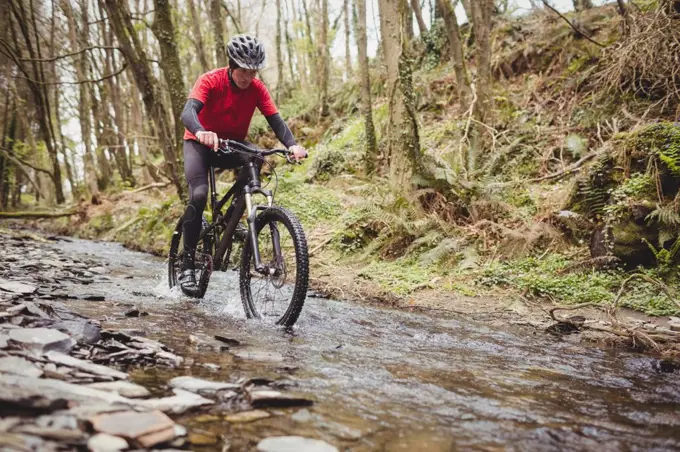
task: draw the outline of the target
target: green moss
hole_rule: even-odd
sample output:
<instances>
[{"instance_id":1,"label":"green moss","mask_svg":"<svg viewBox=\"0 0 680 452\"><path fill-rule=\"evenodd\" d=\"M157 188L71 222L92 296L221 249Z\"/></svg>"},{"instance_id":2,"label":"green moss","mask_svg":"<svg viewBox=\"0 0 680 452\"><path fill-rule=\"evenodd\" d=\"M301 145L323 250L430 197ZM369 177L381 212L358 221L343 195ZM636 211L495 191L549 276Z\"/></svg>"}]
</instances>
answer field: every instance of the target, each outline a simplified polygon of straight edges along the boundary
<instances>
[{"instance_id":1,"label":"green moss","mask_svg":"<svg viewBox=\"0 0 680 452\"><path fill-rule=\"evenodd\" d=\"M340 216L342 212L342 205L338 196L334 191L321 185L304 183L301 172L297 171L280 176L275 199L276 203L291 210L300 220L308 231L320 221L332 220Z\"/></svg>"},{"instance_id":2,"label":"green moss","mask_svg":"<svg viewBox=\"0 0 680 452\"><path fill-rule=\"evenodd\" d=\"M397 262L373 261L361 270L358 277L376 282L382 287L387 290L398 295L407 295L420 288L426 286L433 277L432 269L401 261Z\"/></svg>"}]
</instances>

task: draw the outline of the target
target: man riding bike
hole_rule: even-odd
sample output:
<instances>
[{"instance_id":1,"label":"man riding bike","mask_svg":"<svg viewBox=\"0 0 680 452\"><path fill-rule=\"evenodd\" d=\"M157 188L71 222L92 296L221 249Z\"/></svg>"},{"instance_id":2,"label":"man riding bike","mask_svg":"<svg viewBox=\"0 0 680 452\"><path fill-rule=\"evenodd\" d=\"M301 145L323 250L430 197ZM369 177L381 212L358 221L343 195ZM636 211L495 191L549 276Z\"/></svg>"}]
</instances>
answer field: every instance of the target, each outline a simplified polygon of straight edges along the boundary
<instances>
[{"instance_id":1,"label":"man riding bike","mask_svg":"<svg viewBox=\"0 0 680 452\"><path fill-rule=\"evenodd\" d=\"M307 157L307 151L297 143L291 131L281 117L265 85L255 77L256 73L265 66L265 48L257 38L247 35L236 35L227 44L229 67L215 69L200 76L194 85L181 115L181 119L186 128L183 147L185 176L189 186L189 202L183 217L183 235L184 239L183 270L177 282L186 295L193 296L199 291L194 271L196 248L202 225L202 215L207 202L208 190L208 171L210 167L229 169L241 168L251 157L236 153L226 155L217 152L219 139L229 139L244 142L256 106L264 116L280 142L293 153L293 157L296 161ZM255 161L257 167L261 169L262 161Z\"/></svg>"}]
</instances>

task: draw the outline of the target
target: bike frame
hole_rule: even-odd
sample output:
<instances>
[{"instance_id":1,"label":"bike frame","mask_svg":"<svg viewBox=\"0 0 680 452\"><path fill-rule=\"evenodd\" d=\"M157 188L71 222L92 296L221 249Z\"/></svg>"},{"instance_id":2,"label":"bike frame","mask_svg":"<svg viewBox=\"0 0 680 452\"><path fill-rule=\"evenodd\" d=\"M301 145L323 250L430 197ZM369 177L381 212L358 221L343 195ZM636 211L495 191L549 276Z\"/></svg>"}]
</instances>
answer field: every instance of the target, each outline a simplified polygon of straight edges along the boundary
<instances>
[{"instance_id":1,"label":"bike frame","mask_svg":"<svg viewBox=\"0 0 680 452\"><path fill-rule=\"evenodd\" d=\"M248 230L256 271L263 274L274 274L276 269L270 269L261 262L255 221L258 211L265 210L273 206L273 196L271 191L262 189L259 172L257 165L250 159L239 171L238 177L227 193L219 201L216 189L215 174L215 168L211 166L209 172L209 183L210 187L212 220L208 227L199 236L199 243L208 234L215 230L219 226L225 226L222 236L213 253L213 262L221 269L222 259L227 251L231 249L233 238L233 234L243 214L247 213ZM263 156L263 152L252 149L240 143L229 140L220 140L221 144L237 148L247 149L249 154ZM275 255L278 259L281 255L280 237L277 229L271 224L272 239ZM252 196L259 193L267 198L267 205L253 204ZM229 200L233 200L223 217L221 214L221 210ZM237 197L238 193L244 195Z\"/></svg>"}]
</instances>

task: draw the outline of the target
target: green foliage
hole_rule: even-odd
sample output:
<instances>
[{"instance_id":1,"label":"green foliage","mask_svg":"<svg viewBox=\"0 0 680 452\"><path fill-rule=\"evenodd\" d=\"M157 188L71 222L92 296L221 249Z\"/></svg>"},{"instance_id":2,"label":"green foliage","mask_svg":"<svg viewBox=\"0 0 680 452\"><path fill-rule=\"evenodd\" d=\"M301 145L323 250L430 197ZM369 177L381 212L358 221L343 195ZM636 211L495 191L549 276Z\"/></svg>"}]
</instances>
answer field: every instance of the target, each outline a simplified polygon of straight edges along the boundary
<instances>
[{"instance_id":1,"label":"green foliage","mask_svg":"<svg viewBox=\"0 0 680 452\"><path fill-rule=\"evenodd\" d=\"M613 302L620 287L629 274L621 270L616 269L604 271L591 270L582 272L567 272L567 268L575 262L562 254L552 253L541 259L533 256L518 260L493 263L480 270L481 276L475 276L477 287L501 287L512 288L538 298L545 299L558 303L569 304L591 303L605 305ZM640 280L635 280L629 284L619 301L619 305L642 311L650 315L677 315L677 308L656 285ZM673 287L677 287L679 282L675 276L655 270L637 269L651 277L663 279ZM676 265L675 272L680 269Z\"/></svg>"},{"instance_id":2,"label":"green foliage","mask_svg":"<svg viewBox=\"0 0 680 452\"><path fill-rule=\"evenodd\" d=\"M560 276L559 271L563 269L569 264L569 260L560 254L549 254L543 259L531 257L516 261L492 264L484 270L478 284L484 286L509 286L528 293L533 296L551 299L565 303L579 303L590 302L599 304L613 301L614 297L613 292L620 279L617 275L604 272L568 273Z\"/></svg>"},{"instance_id":3,"label":"green foliage","mask_svg":"<svg viewBox=\"0 0 680 452\"><path fill-rule=\"evenodd\" d=\"M110 230L114 227L114 222L112 214L107 212L93 217L89 222L86 228L88 233L95 235L97 235Z\"/></svg>"},{"instance_id":4,"label":"green foliage","mask_svg":"<svg viewBox=\"0 0 680 452\"><path fill-rule=\"evenodd\" d=\"M279 175L279 182L275 199L276 203L291 210L300 220L305 228L309 231L321 221L337 218L342 213L342 206L336 192L323 186L304 183L302 171L297 169L288 173Z\"/></svg>"},{"instance_id":5,"label":"green foliage","mask_svg":"<svg viewBox=\"0 0 680 452\"><path fill-rule=\"evenodd\" d=\"M433 277L432 269L427 267L411 263L399 262L373 261L362 269L358 276L363 279L375 281L382 287L392 293L399 295L407 295L422 287L426 286Z\"/></svg>"}]
</instances>

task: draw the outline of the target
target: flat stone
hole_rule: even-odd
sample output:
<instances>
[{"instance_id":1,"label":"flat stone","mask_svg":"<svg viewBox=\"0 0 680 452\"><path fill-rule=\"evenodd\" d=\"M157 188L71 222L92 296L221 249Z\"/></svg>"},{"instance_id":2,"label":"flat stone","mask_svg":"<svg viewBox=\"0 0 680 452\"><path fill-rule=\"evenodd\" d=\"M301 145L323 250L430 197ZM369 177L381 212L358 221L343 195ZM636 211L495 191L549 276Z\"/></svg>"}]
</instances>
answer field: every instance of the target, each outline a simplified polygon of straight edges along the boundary
<instances>
[{"instance_id":1,"label":"flat stone","mask_svg":"<svg viewBox=\"0 0 680 452\"><path fill-rule=\"evenodd\" d=\"M0 279L0 289L10 293L23 294L29 294L34 293L38 287L17 281L13 281L2 279Z\"/></svg>"},{"instance_id":2,"label":"flat stone","mask_svg":"<svg viewBox=\"0 0 680 452\"><path fill-rule=\"evenodd\" d=\"M240 350L235 352L234 351L234 356L245 360L249 360L265 362L271 362L276 363L284 361L284 357L280 354L275 352L255 350Z\"/></svg>"},{"instance_id":3,"label":"flat stone","mask_svg":"<svg viewBox=\"0 0 680 452\"><path fill-rule=\"evenodd\" d=\"M251 405L255 408L272 407L285 407L308 406L313 405L313 401L302 397L291 395L287 395L277 391L263 390L265 391L254 391L249 393Z\"/></svg>"},{"instance_id":4,"label":"flat stone","mask_svg":"<svg viewBox=\"0 0 680 452\"><path fill-rule=\"evenodd\" d=\"M247 423L270 417L272 415L266 411L262 410L253 410L249 411L240 412L235 414L225 416L224 419L231 423Z\"/></svg>"},{"instance_id":5,"label":"flat stone","mask_svg":"<svg viewBox=\"0 0 680 452\"><path fill-rule=\"evenodd\" d=\"M0 358L0 372L37 378L43 375L43 371L30 361L24 358L16 356L9 356Z\"/></svg>"},{"instance_id":6,"label":"flat stone","mask_svg":"<svg viewBox=\"0 0 680 452\"><path fill-rule=\"evenodd\" d=\"M115 394L79 385L57 380L36 378L6 374L0 378L0 402L7 407L14 406L26 410L49 412L64 408L71 402L76 402L83 405L99 405L103 402L110 404L132 405L134 401Z\"/></svg>"},{"instance_id":7,"label":"flat stone","mask_svg":"<svg viewBox=\"0 0 680 452\"><path fill-rule=\"evenodd\" d=\"M89 439L87 444L88 448L91 452L116 452L124 450L129 447L128 443L124 438L103 433L100 433L93 436Z\"/></svg>"},{"instance_id":8,"label":"flat stone","mask_svg":"<svg viewBox=\"0 0 680 452\"><path fill-rule=\"evenodd\" d=\"M24 425L17 428L13 429L13 433L23 433L61 441L78 441L84 439L84 433L77 429L54 428L50 427L43 427L31 425Z\"/></svg>"},{"instance_id":9,"label":"flat stone","mask_svg":"<svg viewBox=\"0 0 680 452\"><path fill-rule=\"evenodd\" d=\"M127 398L144 398L149 396L150 392L144 387L140 385L126 381L115 381L113 382L100 382L87 385L88 387L104 391L112 392Z\"/></svg>"},{"instance_id":10,"label":"flat stone","mask_svg":"<svg viewBox=\"0 0 680 452\"><path fill-rule=\"evenodd\" d=\"M92 267L88 269L89 272L102 275L103 274L107 273L107 269L101 266L95 266L97 267Z\"/></svg>"},{"instance_id":11,"label":"flat stone","mask_svg":"<svg viewBox=\"0 0 680 452\"><path fill-rule=\"evenodd\" d=\"M211 395L222 390L232 390L239 389L240 385L236 384L211 381L188 376L182 376L173 378L169 381L169 385L174 388L180 389L203 395Z\"/></svg>"},{"instance_id":12,"label":"flat stone","mask_svg":"<svg viewBox=\"0 0 680 452\"><path fill-rule=\"evenodd\" d=\"M677 322L675 322L669 323L669 329L672 331L680 332L680 322L676 323Z\"/></svg>"},{"instance_id":13,"label":"flat stone","mask_svg":"<svg viewBox=\"0 0 680 452\"><path fill-rule=\"evenodd\" d=\"M83 321L75 320L66 320L54 324L52 327L67 333L75 340L80 343L92 344L101 340L101 328L91 323L84 320Z\"/></svg>"},{"instance_id":14,"label":"flat stone","mask_svg":"<svg viewBox=\"0 0 680 452\"><path fill-rule=\"evenodd\" d=\"M119 379L128 379L128 374L105 366L93 363L66 355L62 353L52 351L44 354L45 357L50 361L54 363L82 370L91 374L99 375Z\"/></svg>"},{"instance_id":15,"label":"flat stone","mask_svg":"<svg viewBox=\"0 0 680 452\"><path fill-rule=\"evenodd\" d=\"M188 391L180 389L174 389L175 396L167 397L156 399L137 401L136 406L147 409L173 413L178 414L200 406L214 404L215 402Z\"/></svg>"},{"instance_id":16,"label":"flat stone","mask_svg":"<svg viewBox=\"0 0 680 452\"><path fill-rule=\"evenodd\" d=\"M189 433L188 438L189 442L194 445L215 445L218 441L217 435L209 431L203 430L195 429Z\"/></svg>"},{"instance_id":17,"label":"flat stone","mask_svg":"<svg viewBox=\"0 0 680 452\"><path fill-rule=\"evenodd\" d=\"M115 413L98 415L90 419L93 429L98 432L122 437L136 441L146 447L151 447L156 444L174 439L174 421L160 411L147 412L125 411Z\"/></svg>"},{"instance_id":18,"label":"flat stone","mask_svg":"<svg viewBox=\"0 0 680 452\"><path fill-rule=\"evenodd\" d=\"M222 419L220 416L208 414L206 415L201 415L196 417L192 419L194 422L201 423L206 423L219 421Z\"/></svg>"},{"instance_id":19,"label":"flat stone","mask_svg":"<svg viewBox=\"0 0 680 452\"><path fill-rule=\"evenodd\" d=\"M262 452L338 452L337 448L323 441L314 439L297 436L283 436L279 437L273 437L267 438L259 442L257 446L257 451Z\"/></svg>"},{"instance_id":20,"label":"flat stone","mask_svg":"<svg viewBox=\"0 0 680 452\"><path fill-rule=\"evenodd\" d=\"M53 329L43 328L19 328L10 330L8 343L13 346L38 353L42 353L53 350L67 353L75 345L76 341L69 336L63 333Z\"/></svg>"}]
</instances>

